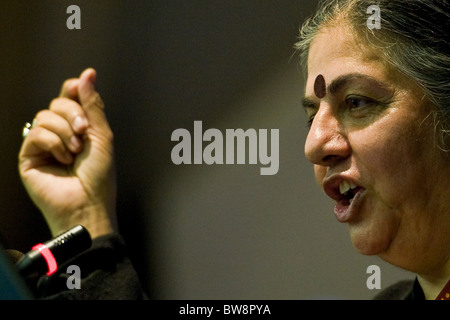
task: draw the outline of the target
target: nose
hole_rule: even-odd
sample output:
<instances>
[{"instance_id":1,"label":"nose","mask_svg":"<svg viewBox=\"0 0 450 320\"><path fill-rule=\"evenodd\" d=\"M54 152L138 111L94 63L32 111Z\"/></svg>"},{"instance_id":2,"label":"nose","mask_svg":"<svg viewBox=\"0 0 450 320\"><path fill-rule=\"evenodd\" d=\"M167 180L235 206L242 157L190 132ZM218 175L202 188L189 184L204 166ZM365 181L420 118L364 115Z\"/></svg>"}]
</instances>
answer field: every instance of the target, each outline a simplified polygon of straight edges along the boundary
<instances>
[{"instance_id":1,"label":"nose","mask_svg":"<svg viewBox=\"0 0 450 320\"><path fill-rule=\"evenodd\" d=\"M320 107L315 116L305 143L305 154L307 159L314 164L329 167L349 157L351 150L349 142L339 121L331 109L323 105Z\"/></svg>"}]
</instances>

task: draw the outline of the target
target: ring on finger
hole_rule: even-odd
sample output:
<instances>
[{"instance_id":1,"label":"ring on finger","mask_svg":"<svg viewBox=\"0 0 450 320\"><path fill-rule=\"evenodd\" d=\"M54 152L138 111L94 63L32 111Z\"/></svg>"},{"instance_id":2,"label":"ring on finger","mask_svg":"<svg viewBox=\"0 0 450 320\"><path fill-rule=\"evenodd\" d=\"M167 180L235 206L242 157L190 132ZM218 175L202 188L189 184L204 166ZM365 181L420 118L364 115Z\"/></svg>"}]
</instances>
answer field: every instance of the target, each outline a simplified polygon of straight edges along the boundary
<instances>
[{"instance_id":1,"label":"ring on finger","mask_svg":"<svg viewBox=\"0 0 450 320\"><path fill-rule=\"evenodd\" d=\"M25 139L29 133L30 130L33 129L36 125L36 119L37 118L33 119L32 123L28 122L24 125L22 135L23 139Z\"/></svg>"}]
</instances>

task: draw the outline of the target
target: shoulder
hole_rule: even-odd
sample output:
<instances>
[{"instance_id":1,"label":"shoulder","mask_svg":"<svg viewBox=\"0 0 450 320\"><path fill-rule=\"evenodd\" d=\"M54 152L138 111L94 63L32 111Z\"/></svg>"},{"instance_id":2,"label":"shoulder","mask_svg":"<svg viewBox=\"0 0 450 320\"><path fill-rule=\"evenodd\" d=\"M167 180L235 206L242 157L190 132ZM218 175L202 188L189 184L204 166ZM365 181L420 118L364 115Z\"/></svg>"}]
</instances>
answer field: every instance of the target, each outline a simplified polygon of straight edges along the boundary
<instances>
[{"instance_id":1,"label":"shoulder","mask_svg":"<svg viewBox=\"0 0 450 320\"><path fill-rule=\"evenodd\" d=\"M415 280L402 280L388 287L376 295L373 299L376 300L407 300L411 299L413 292Z\"/></svg>"}]
</instances>

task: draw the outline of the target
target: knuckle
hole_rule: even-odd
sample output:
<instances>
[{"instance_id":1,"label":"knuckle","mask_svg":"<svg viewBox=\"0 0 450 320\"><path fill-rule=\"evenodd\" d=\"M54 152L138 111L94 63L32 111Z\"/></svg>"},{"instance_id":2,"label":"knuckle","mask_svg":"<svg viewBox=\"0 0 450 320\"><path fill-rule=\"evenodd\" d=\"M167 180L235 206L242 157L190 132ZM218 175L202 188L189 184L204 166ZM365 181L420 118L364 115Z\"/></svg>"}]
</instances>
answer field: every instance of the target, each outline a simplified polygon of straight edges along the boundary
<instances>
[{"instance_id":1,"label":"knuckle","mask_svg":"<svg viewBox=\"0 0 450 320\"><path fill-rule=\"evenodd\" d=\"M51 152L59 152L64 151L64 149L63 144L61 140L56 138L57 137L51 137L53 138L48 138L47 141L48 147Z\"/></svg>"},{"instance_id":2,"label":"knuckle","mask_svg":"<svg viewBox=\"0 0 450 320\"><path fill-rule=\"evenodd\" d=\"M88 103L89 105L97 107L101 109L104 109L104 103L102 99L101 98L100 94L98 92L94 92L89 98Z\"/></svg>"},{"instance_id":3,"label":"knuckle","mask_svg":"<svg viewBox=\"0 0 450 320\"><path fill-rule=\"evenodd\" d=\"M71 103L73 100L70 99L65 97L55 97L51 102L51 106L59 107L60 106L64 106Z\"/></svg>"},{"instance_id":4,"label":"knuckle","mask_svg":"<svg viewBox=\"0 0 450 320\"><path fill-rule=\"evenodd\" d=\"M62 97L58 97L58 98L53 99L50 105L50 110L59 115L63 117L72 118L83 115L82 107L76 102L70 99Z\"/></svg>"},{"instance_id":5,"label":"knuckle","mask_svg":"<svg viewBox=\"0 0 450 320\"><path fill-rule=\"evenodd\" d=\"M67 79L63 82L62 87L63 89L67 89L70 88L74 80L73 78L68 78L70 79Z\"/></svg>"},{"instance_id":6,"label":"knuckle","mask_svg":"<svg viewBox=\"0 0 450 320\"><path fill-rule=\"evenodd\" d=\"M102 110L104 107L104 103L102 99L98 93L95 96L95 104L101 108Z\"/></svg>"},{"instance_id":7,"label":"knuckle","mask_svg":"<svg viewBox=\"0 0 450 320\"><path fill-rule=\"evenodd\" d=\"M35 141L40 139L42 135L43 129L40 127L33 127L29 132L27 136L27 140L30 141Z\"/></svg>"},{"instance_id":8,"label":"knuckle","mask_svg":"<svg viewBox=\"0 0 450 320\"><path fill-rule=\"evenodd\" d=\"M59 107L59 105L63 103L64 99L59 97L52 99L50 103L49 108L50 110L54 110L54 109Z\"/></svg>"},{"instance_id":9,"label":"knuckle","mask_svg":"<svg viewBox=\"0 0 450 320\"><path fill-rule=\"evenodd\" d=\"M46 110L41 110L35 115L35 119L37 120L41 120L46 118L48 115L48 113L49 111L45 109Z\"/></svg>"},{"instance_id":10,"label":"knuckle","mask_svg":"<svg viewBox=\"0 0 450 320\"><path fill-rule=\"evenodd\" d=\"M64 81L62 86L64 87L67 87L71 81L71 79L67 79L65 80Z\"/></svg>"}]
</instances>

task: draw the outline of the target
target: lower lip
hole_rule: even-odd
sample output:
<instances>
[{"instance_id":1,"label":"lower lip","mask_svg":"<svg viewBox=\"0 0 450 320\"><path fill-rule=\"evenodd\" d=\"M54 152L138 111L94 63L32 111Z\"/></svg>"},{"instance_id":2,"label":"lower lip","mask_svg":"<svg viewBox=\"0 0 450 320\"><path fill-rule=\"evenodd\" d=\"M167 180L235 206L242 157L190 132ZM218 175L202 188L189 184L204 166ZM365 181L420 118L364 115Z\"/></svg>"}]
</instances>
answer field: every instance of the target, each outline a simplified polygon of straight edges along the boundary
<instances>
[{"instance_id":1,"label":"lower lip","mask_svg":"<svg viewBox=\"0 0 450 320\"><path fill-rule=\"evenodd\" d=\"M341 201L337 203L336 204L334 208L334 212L338 221L342 223L344 223L348 222L356 216L357 216L358 208L362 200L363 192L364 194L364 189L360 189L355 195L352 200L349 204L348 201Z\"/></svg>"}]
</instances>

